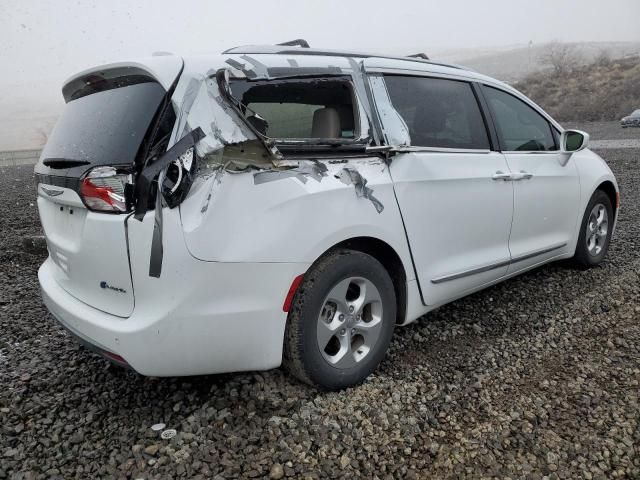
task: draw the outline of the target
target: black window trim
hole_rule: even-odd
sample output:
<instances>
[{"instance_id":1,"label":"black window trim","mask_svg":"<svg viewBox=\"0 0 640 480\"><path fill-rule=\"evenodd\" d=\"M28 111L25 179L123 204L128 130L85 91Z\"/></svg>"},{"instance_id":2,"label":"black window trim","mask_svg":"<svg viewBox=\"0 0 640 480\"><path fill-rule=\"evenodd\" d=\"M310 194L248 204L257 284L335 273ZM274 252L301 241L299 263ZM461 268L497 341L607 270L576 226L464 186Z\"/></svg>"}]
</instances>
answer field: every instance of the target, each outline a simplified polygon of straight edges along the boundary
<instances>
[{"instance_id":1,"label":"black window trim","mask_svg":"<svg viewBox=\"0 0 640 480\"><path fill-rule=\"evenodd\" d=\"M491 120L492 129L495 135L496 140L497 150L504 154L524 154L547 155L554 155L560 153L560 145L552 131L557 131L560 137L563 130L556 125L549 116L536 105L531 103L528 99L524 98L496 85L487 83L475 82L478 88L479 94L482 98L483 106L486 110L488 116ZM541 116L547 123L554 142L555 150L506 150L502 144L500 137L497 132L497 128L496 124L495 115L492 108L488 102L485 94L486 88L492 88L508 95L522 102Z\"/></svg>"},{"instance_id":2,"label":"black window trim","mask_svg":"<svg viewBox=\"0 0 640 480\"><path fill-rule=\"evenodd\" d=\"M432 72L419 72L411 71L410 73L400 70L385 69L381 70L377 69L374 71L367 72L367 76L378 74L382 74L383 80L385 76L396 76L422 78L429 78L459 82L468 84L476 100L483 122L489 143L489 149L470 149L439 147L415 146L405 146L393 149L399 151L408 153L413 152L433 152L456 153L467 153L486 154L494 151L498 151L497 134L493 125L492 121L486 112L483 104L484 98L482 97L476 82L473 79L439 74Z\"/></svg>"}]
</instances>

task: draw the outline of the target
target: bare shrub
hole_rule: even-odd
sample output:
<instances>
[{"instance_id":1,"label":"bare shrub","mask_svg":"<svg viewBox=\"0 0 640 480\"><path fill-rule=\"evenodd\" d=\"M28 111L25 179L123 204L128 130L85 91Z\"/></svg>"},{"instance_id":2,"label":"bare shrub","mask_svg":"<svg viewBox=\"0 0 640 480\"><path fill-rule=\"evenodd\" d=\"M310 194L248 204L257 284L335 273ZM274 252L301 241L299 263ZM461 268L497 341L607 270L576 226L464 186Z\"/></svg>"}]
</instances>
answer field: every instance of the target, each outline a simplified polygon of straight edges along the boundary
<instances>
[{"instance_id":1,"label":"bare shrub","mask_svg":"<svg viewBox=\"0 0 640 480\"><path fill-rule=\"evenodd\" d=\"M515 86L559 121L594 121L617 120L640 106L640 58L614 59L607 62L596 59L592 64L572 67L571 71L566 71L566 66L560 69L550 69L545 72L534 74L518 82Z\"/></svg>"},{"instance_id":2,"label":"bare shrub","mask_svg":"<svg viewBox=\"0 0 640 480\"><path fill-rule=\"evenodd\" d=\"M573 45L559 42L552 42L547 47L544 52L540 55L539 60L544 64L550 66L555 74L562 75L570 72L576 68L580 63L581 58L575 47Z\"/></svg>"}]
</instances>

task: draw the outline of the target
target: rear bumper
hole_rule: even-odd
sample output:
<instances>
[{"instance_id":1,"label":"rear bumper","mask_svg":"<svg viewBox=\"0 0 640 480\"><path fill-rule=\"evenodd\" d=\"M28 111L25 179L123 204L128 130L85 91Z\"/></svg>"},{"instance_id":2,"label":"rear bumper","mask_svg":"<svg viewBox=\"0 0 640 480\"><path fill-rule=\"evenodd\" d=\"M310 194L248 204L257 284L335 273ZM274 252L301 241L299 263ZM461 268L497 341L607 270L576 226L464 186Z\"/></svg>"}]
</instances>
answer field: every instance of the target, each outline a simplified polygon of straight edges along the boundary
<instances>
[{"instance_id":1,"label":"rear bumper","mask_svg":"<svg viewBox=\"0 0 640 480\"><path fill-rule=\"evenodd\" d=\"M180 376L276 368L281 363L286 314L281 308L293 279L307 269L308 264L292 263L221 263L196 261L190 264L189 281L177 285L170 291L158 292L157 298L138 301L131 316L127 318L118 317L98 310L76 299L59 286L53 274L54 263L48 258L41 267L38 274L44 303L55 318L66 328L83 341L101 350L119 355L137 372L151 376Z\"/></svg>"}]
</instances>

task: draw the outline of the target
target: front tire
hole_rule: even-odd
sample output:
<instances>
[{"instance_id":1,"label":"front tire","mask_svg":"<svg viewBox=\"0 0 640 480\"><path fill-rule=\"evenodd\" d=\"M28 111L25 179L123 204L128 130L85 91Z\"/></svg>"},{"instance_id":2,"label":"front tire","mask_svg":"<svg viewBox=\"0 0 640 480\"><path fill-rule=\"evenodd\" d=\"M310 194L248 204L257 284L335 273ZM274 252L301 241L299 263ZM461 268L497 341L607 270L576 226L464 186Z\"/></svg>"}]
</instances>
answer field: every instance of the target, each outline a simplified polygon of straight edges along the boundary
<instances>
[{"instance_id":1,"label":"front tire","mask_svg":"<svg viewBox=\"0 0 640 480\"><path fill-rule=\"evenodd\" d=\"M354 250L341 249L333 251L316 262L306 274L303 281L295 295L288 317L284 345L284 366L294 376L304 382L326 390L336 390L360 384L377 367L384 357L390 342L396 319L396 301L393 283L388 273L381 263L370 255Z\"/></svg>"},{"instance_id":2,"label":"front tire","mask_svg":"<svg viewBox=\"0 0 640 480\"><path fill-rule=\"evenodd\" d=\"M581 225L574 259L581 266L587 268L599 265L604 259L607 253L613 229L614 221L614 214L612 205L608 195L601 190L597 190L593 195L586 208Z\"/></svg>"}]
</instances>

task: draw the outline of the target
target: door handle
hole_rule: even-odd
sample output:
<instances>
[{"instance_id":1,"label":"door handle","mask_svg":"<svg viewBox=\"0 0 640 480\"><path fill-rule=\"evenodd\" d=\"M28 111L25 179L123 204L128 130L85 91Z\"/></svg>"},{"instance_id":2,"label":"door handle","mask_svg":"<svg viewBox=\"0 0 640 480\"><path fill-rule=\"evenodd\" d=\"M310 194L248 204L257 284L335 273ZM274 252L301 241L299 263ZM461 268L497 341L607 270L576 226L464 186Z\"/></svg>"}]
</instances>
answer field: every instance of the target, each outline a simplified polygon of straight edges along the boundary
<instances>
[{"instance_id":1,"label":"door handle","mask_svg":"<svg viewBox=\"0 0 640 480\"><path fill-rule=\"evenodd\" d=\"M499 170L492 176L493 181L494 180L500 180L507 181L512 180L512 174L510 173L505 173Z\"/></svg>"},{"instance_id":2,"label":"door handle","mask_svg":"<svg viewBox=\"0 0 640 480\"><path fill-rule=\"evenodd\" d=\"M533 174L530 173L523 170L519 171L521 172L513 173L511 175L511 180L514 181L527 180L532 178Z\"/></svg>"}]
</instances>

